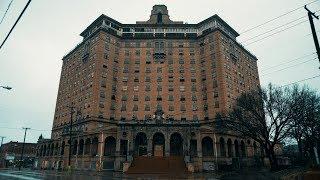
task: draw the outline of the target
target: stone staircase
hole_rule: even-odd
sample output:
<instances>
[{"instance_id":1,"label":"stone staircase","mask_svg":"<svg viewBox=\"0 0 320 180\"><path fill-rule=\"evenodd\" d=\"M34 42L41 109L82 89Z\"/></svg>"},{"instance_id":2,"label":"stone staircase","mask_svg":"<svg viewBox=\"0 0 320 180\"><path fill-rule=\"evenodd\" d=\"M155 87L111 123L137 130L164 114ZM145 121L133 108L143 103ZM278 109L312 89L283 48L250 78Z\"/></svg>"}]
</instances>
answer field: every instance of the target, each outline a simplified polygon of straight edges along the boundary
<instances>
[{"instance_id":1,"label":"stone staircase","mask_svg":"<svg viewBox=\"0 0 320 180\"><path fill-rule=\"evenodd\" d=\"M187 170L184 160L182 156L159 157L143 157L139 156L141 157L135 157L132 163L127 172L129 174L184 174L188 173Z\"/></svg>"}]
</instances>

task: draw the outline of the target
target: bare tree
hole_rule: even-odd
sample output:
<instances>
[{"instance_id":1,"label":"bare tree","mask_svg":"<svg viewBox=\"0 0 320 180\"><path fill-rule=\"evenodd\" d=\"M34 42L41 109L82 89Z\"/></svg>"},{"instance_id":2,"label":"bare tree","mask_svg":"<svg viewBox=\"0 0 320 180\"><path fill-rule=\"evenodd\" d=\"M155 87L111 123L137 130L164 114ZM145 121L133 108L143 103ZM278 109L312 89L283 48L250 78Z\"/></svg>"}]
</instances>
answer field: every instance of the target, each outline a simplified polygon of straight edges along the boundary
<instances>
[{"instance_id":1,"label":"bare tree","mask_svg":"<svg viewBox=\"0 0 320 180\"><path fill-rule=\"evenodd\" d=\"M315 157L314 151L314 147L319 146L320 138L319 128L320 124L320 98L315 91L311 90L307 87L298 88L300 86L294 86L291 91L291 96L292 100L296 102L300 106L290 107L293 109L290 134L292 138L293 138L297 141L299 152L299 158L304 158L308 154L311 158Z\"/></svg>"},{"instance_id":2,"label":"bare tree","mask_svg":"<svg viewBox=\"0 0 320 180\"><path fill-rule=\"evenodd\" d=\"M289 107L296 107L298 105L290 98L288 89L282 89L269 84L267 89L261 89L243 94L238 98L235 105L228 118L224 120L225 127L241 135L252 139L259 143L269 159L272 171L278 168L278 163L274 149L275 145L280 143L289 136L290 124L292 119L291 116L293 109Z\"/></svg>"}]
</instances>

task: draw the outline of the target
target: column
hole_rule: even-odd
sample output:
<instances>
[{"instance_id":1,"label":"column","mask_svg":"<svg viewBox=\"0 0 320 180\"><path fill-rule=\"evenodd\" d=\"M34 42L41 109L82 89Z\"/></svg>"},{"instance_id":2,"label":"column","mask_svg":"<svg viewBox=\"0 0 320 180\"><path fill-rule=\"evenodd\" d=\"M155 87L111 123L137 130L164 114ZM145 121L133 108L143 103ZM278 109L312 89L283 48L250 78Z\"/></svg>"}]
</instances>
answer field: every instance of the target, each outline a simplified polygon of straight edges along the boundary
<instances>
[{"instance_id":1,"label":"column","mask_svg":"<svg viewBox=\"0 0 320 180\"><path fill-rule=\"evenodd\" d=\"M121 161L120 152L120 148L121 132L119 127L118 129L116 141L116 151L115 156L116 156L114 164L114 169L117 171L122 169L120 169L121 165Z\"/></svg>"},{"instance_id":2,"label":"column","mask_svg":"<svg viewBox=\"0 0 320 180\"><path fill-rule=\"evenodd\" d=\"M153 140L150 136L150 138L148 138L147 143L147 154L148 156L152 156L153 152L152 151L152 146L153 142L152 144Z\"/></svg>"},{"instance_id":3,"label":"column","mask_svg":"<svg viewBox=\"0 0 320 180\"><path fill-rule=\"evenodd\" d=\"M170 138L167 132L164 136L165 136L165 155L166 157L170 156Z\"/></svg>"},{"instance_id":4,"label":"column","mask_svg":"<svg viewBox=\"0 0 320 180\"><path fill-rule=\"evenodd\" d=\"M102 161L104 146L104 134L102 131L100 136L99 140L100 138L99 142L98 147L99 160L99 164L97 168L98 171L102 170Z\"/></svg>"},{"instance_id":5,"label":"column","mask_svg":"<svg viewBox=\"0 0 320 180\"><path fill-rule=\"evenodd\" d=\"M197 156L200 158L202 158L202 148L201 139L201 135L199 134L197 134Z\"/></svg>"}]
</instances>

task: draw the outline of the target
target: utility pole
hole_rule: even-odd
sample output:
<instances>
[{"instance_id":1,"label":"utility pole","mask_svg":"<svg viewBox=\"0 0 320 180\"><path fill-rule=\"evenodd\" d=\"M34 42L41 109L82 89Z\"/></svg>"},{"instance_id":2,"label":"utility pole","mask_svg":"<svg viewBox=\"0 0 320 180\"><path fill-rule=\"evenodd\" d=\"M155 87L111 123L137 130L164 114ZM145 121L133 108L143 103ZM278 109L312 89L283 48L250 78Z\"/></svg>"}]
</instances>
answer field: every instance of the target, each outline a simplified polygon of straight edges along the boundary
<instances>
[{"instance_id":1,"label":"utility pole","mask_svg":"<svg viewBox=\"0 0 320 180\"><path fill-rule=\"evenodd\" d=\"M23 128L25 127L21 128L25 130L24 136L24 140L22 146L22 151L20 159L19 168L19 172L21 170L22 160L23 162L24 149L26 136L27 130L31 128Z\"/></svg>"},{"instance_id":2,"label":"utility pole","mask_svg":"<svg viewBox=\"0 0 320 180\"><path fill-rule=\"evenodd\" d=\"M310 11L306 6L305 4L305 9L307 10L308 14L308 16L311 28L314 41L318 57L319 63L320 61L320 49L318 40L315 28L314 26L313 17L319 20L319 16L316 16L315 13ZM319 159L318 152L316 144L314 148L313 146L316 162L318 166L320 164ZM319 68L320 70L320 67Z\"/></svg>"},{"instance_id":3,"label":"utility pole","mask_svg":"<svg viewBox=\"0 0 320 180\"><path fill-rule=\"evenodd\" d=\"M70 169L71 166L71 157L72 159L71 155L72 156L71 152L72 148L72 131L73 121L74 107L72 106L68 106L70 109L70 120L69 135L69 141L70 141L69 146L69 150L68 165Z\"/></svg>"},{"instance_id":4,"label":"utility pole","mask_svg":"<svg viewBox=\"0 0 320 180\"><path fill-rule=\"evenodd\" d=\"M3 140L5 137L4 136L0 136L1 140L1 144L0 147L2 147L3 141Z\"/></svg>"},{"instance_id":5,"label":"utility pole","mask_svg":"<svg viewBox=\"0 0 320 180\"><path fill-rule=\"evenodd\" d=\"M318 40L314 24L313 19L313 17L319 20L319 16L316 16L315 13L310 11L306 6L305 4L305 9L307 10L308 14L308 16L310 24L313 37L314 43L315 43L315 47L317 52L319 63L320 61L320 49Z\"/></svg>"}]
</instances>

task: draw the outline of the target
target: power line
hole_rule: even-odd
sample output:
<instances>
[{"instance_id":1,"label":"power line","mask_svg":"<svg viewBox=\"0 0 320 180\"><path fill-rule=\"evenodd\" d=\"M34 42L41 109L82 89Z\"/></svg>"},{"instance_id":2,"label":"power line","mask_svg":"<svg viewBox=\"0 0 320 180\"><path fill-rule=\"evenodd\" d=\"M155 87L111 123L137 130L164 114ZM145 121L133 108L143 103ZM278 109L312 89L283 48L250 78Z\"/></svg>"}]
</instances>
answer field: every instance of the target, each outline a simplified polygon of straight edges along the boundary
<instances>
[{"instance_id":1,"label":"power line","mask_svg":"<svg viewBox=\"0 0 320 180\"><path fill-rule=\"evenodd\" d=\"M313 52L313 53L307 54L291 60L289 60L279 64L271 66L267 66L267 68L262 68L261 72L268 71L266 70L272 69L279 66L289 63L294 62L298 60L303 59L306 57L308 57L317 53Z\"/></svg>"},{"instance_id":2,"label":"power line","mask_svg":"<svg viewBox=\"0 0 320 180\"><path fill-rule=\"evenodd\" d=\"M275 35L287 30L288 30L299 25L308 21L309 20L305 20L303 21L298 23L294 25L288 27L284 29L277 31L276 32L264 37L254 41L244 45L247 46L260 41Z\"/></svg>"},{"instance_id":3,"label":"power line","mask_svg":"<svg viewBox=\"0 0 320 180\"><path fill-rule=\"evenodd\" d=\"M0 129L9 129L16 130L20 130L21 128L7 127L0 127ZM51 130L37 129L32 128L28 130L35 131L51 131Z\"/></svg>"},{"instance_id":4,"label":"power line","mask_svg":"<svg viewBox=\"0 0 320 180\"><path fill-rule=\"evenodd\" d=\"M296 11L304 7L304 5L303 5L301 6L300 6L283 14L280 15L265 22L260 24L248 29L243 31L240 33L241 35L250 31L252 31L252 30L260 27L271 22L280 18ZM315 3L317 0L310 2L305 5L307 5Z\"/></svg>"},{"instance_id":5,"label":"power line","mask_svg":"<svg viewBox=\"0 0 320 180\"><path fill-rule=\"evenodd\" d=\"M27 8L31 2L31 0L29 0L24 8L20 14L18 18L15 22L13 26L10 30L6 37L2 43L0 47L0 50L8 38L18 22L24 13Z\"/></svg>"},{"instance_id":6,"label":"power line","mask_svg":"<svg viewBox=\"0 0 320 180\"><path fill-rule=\"evenodd\" d=\"M275 30L288 25L301 19L306 17L308 16L303 16L294 20L284 24L276 27L272 29L265 32L261 33L257 35L247 39L241 42L242 43L244 43L256 38L261 36L270 32L275 31Z\"/></svg>"},{"instance_id":7,"label":"power line","mask_svg":"<svg viewBox=\"0 0 320 180\"><path fill-rule=\"evenodd\" d=\"M310 59L297 64L283 68L275 71L272 71L272 72L260 75L261 76L263 76L268 75L273 73L278 72L291 68L299 65L304 64L311 61L318 59L316 58L312 58L314 59Z\"/></svg>"},{"instance_id":8,"label":"power line","mask_svg":"<svg viewBox=\"0 0 320 180\"><path fill-rule=\"evenodd\" d=\"M1 20L0 24L1 24L6 16L7 13L13 1L14 0L11 0L11 1L8 6Z\"/></svg>"},{"instance_id":9,"label":"power line","mask_svg":"<svg viewBox=\"0 0 320 180\"><path fill-rule=\"evenodd\" d=\"M320 74L312 77L307 78L294 82L281 86L279 87L284 87L298 83L309 80L320 77Z\"/></svg>"}]
</instances>

